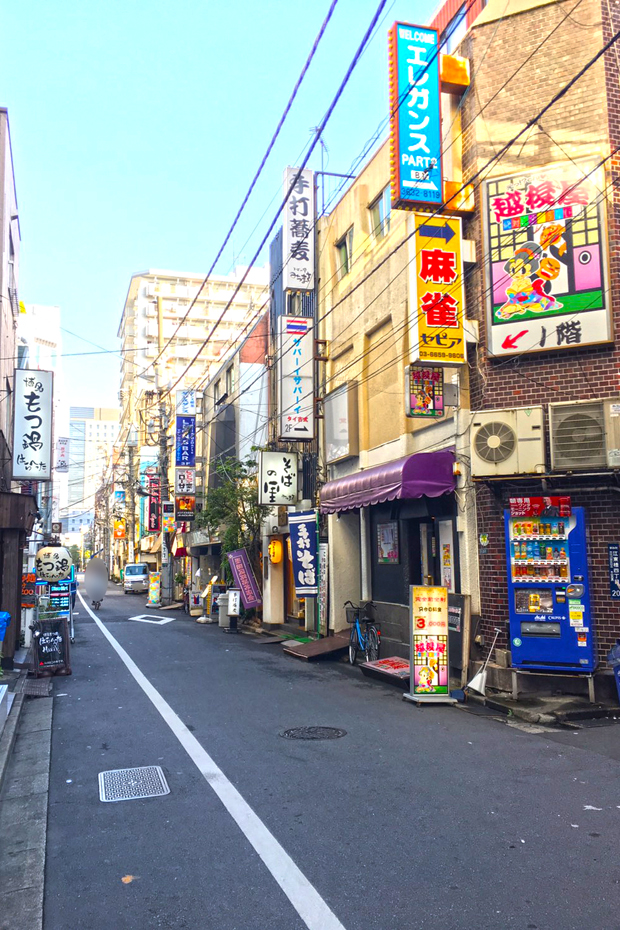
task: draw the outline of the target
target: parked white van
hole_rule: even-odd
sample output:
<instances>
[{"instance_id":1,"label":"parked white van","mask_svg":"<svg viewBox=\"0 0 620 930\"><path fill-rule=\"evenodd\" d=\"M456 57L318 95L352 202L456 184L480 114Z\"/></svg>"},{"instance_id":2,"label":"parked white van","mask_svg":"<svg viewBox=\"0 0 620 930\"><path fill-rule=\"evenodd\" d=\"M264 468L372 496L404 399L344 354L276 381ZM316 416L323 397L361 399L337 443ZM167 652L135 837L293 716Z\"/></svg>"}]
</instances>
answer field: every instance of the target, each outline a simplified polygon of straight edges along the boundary
<instances>
[{"instance_id":1,"label":"parked white van","mask_svg":"<svg viewBox=\"0 0 620 930\"><path fill-rule=\"evenodd\" d=\"M124 593L144 593L148 592L149 584L149 567L147 563L129 563L125 566L123 578Z\"/></svg>"}]
</instances>

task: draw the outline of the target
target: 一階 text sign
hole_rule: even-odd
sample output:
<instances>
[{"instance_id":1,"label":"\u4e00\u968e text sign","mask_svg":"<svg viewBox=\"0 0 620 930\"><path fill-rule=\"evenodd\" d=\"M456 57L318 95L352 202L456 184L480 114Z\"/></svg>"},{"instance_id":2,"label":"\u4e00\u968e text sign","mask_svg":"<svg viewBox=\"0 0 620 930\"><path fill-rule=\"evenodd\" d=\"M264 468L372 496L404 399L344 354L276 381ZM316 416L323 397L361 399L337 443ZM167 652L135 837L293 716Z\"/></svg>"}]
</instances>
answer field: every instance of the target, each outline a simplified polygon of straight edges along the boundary
<instances>
[{"instance_id":1,"label":"\u4e00\u968e text sign","mask_svg":"<svg viewBox=\"0 0 620 930\"><path fill-rule=\"evenodd\" d=\"M409 241L409 325L411 358L424 363L461 364L466 361L466 343L464 327L464 292L462 262L462 234L460 217L433 216L417 213L411 218L416 231Z\"/></svg>"},{"instance_id":2,"label":"\u4e00\u968e text sign","mask_svg":"<svg viewBox=\"0 0 620 930\"><path fill-rule=\"evenodd\" d=\"M438 32L434 29L396 22L390 31L389 42L392 199L393 207L402 208L418 205L438 205L442 203L441 124Z\"/></svg>"}]
</instances>

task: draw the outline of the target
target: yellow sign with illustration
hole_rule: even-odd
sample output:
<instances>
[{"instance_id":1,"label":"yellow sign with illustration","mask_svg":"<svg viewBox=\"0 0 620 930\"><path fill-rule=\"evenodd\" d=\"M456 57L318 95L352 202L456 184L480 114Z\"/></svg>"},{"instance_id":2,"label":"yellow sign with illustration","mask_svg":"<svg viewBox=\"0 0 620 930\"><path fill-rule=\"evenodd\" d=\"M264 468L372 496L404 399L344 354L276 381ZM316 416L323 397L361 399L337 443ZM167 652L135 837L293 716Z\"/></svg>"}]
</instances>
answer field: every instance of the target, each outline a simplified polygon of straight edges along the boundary
<instances>
[{"instance_id":1,"label":"yellow sign with illustration","mask_svg":"<svg viewBox=\"0 0 620 930\"><path fill-rule=\"evenodd\" d=\"M462 230L460 217L415 213L412 218L414 232L409 241L409 314L410 360L457 366L466 362L466 341L464 327L465 306L462 261Z\"/></svg>"}]
</instances>

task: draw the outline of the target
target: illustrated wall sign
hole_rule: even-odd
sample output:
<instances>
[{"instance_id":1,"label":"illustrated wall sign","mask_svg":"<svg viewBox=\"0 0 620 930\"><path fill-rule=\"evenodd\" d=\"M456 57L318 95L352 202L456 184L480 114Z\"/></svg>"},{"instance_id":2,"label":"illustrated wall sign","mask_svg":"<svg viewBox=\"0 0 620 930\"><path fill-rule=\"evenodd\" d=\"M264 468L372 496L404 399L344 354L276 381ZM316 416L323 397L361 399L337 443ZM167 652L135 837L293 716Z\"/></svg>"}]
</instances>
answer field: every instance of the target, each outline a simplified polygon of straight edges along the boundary
<instances>
[{"instance_id":1,"label":"illustrated wall sign","mask_svg":"<svg viewBox=\"0 0 620 930\"><path fill-rule=\"evenodd\" d=\"M12 467L12 475L13 479L28 478L42 480L50 480L52 472L53 372L14 368L14 417Z\"/></svg>"},{"instance_id":2,"label":"illustrated wall sign","mask_svg":"<svg viewBox=\"0 0 620 930\"><path fill-rule=\"evenodd\" d=\"M485 223L488 282L487 300L490 336L489 348L495 356L561 350L611 341L609 285L606 263L606 224L603 171L576 164L561 165L495 179L485 183Z\"/></svg>"},{"instance_id":3,"label":"illustrated wall sign","mask_svg":"<svg viewBox=\"0 0 620 930\"><path fill-rule=\"evenodd\" d=\"M409 242L409 327L411 359L427 364L436 363L453 365L465 363L466 358L466 342L464 328L464 293L462 259L462 231L460 218L416 213L411 219L415 231Z\"/></svg>"},{"instance_id":4,"label":"illustrated wall sign","mask_svg":"<svg viewBox=\"0 0 620 930\"><path fill-rule=\"evenodd\" d=\"M284 191L286 196L295 180L292 191L284 207L283 218L283 290L304 291L313 290L315 285L315 200L314 173L309 169L304 169L296 180L299 169L287 167L284 174Z\"/></svg>"},{"instance_id":5,"label":"illustrated wall sign","mask_svg":"<svg viewBox=\"0 0 620 930\"><path fill-rule=\"evenodd\" d=\"M443 415L444 411L443 380L443 369L418 366L405 366L405 412L407 417L414 418L420 417L425 418L439 417Z\"/></svg>"},{"instance_id":6,"label":"illustrated wall sign","mask_svg":"<svg viewBox=\"0 0 620 930\"><path fill-rule=\"evenodd\" d=\"M431 206L442 203L441 127L438 31L431 28L396 22L389 33L389 65L391 137L390 142L392 185L392 205L397 209L423 204Z\"/></svg>"}]
</instances>

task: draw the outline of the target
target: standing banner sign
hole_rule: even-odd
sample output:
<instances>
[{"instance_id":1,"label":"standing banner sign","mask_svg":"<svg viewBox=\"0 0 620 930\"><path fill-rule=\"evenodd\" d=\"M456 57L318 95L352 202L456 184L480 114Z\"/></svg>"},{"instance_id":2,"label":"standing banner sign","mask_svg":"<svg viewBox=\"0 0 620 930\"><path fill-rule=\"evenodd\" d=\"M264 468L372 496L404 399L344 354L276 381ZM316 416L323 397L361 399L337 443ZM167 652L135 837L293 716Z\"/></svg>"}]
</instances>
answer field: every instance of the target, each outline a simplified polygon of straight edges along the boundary
<instances>
[{"instance_id":1,"label":"standing banner sign","mask_svg":"<svg viewBox=\"0 0 620 930\"><path fill-rule=\"evenodd\" d=\"M159 606L160 602L161 578L161 572L149 572L149 580L148 603L151 606Z\"/></svg>"},{"instance_id":2,"label":"standing banner sign","mask_svg":"<svg viewBox=\"0 0 620 930\"><path fill-rule=\"evenodd\" d=\"M324 635L328 635L328 568L329 564L328 555L329 546L328 542L319 542L319 586L318 601L319 623L319 632Z\"/></svg>"},{"instance_id":3,"label":"standing banner sign","mask_svg":"<svg viewBox=\"0 0 620 930\"><path fill-rule=\"evenodd\" d=\"M462 227L460 217L415 213L411 221L415 230L409 241L409 330L411 358L426 364L458 365L466 362L466 342L464 326L464 313L465 307L462 256Z\"/></svg>"},{"instance_id":4,"label":"standing banner sign","mask_svg":"<svg viewBox=\"0 0 620 930\"><path fill-rule=\"evenodd\" d=\"M235 587L239 589L241 598L245 609L257 607L262 603L262 596L246 551L245 549L241 549L232 551L228 553L228 561L235 583Z\"/></svg>"},{"instance_id":5,"label":"standing banner sign","mask_svg":"<svg viewBox=\"0 0 620 930\"><path fill-rule=\"evenodd\" d=\"M315 400L314 353L314 322L311 318L282 317L280 321L277 352L278 362L278 403L279 439L289 441L312 440L314 436Z\"/></svg>"},{"instance_id":6,"label":"standing banner sign","mask_svg":"<svg viewBox=\"0 0 620 930\"><path fill-rule=\"evenodd\" d=\"M50 480L52 475L52 433L53 411L53 372L21 369L15 368L14 373L14 417L12 467L12 479L27 479Z\"/></svg>"},{"instance_id":7,"label":"standing banner sign","mask_svg":"<svg viewBox=\"0 0 620 930\"><path fill-rule=\"evenodd\" d=\"M317 570L317 554L316 510L289 514L289 521L292 559L295 588L297 596L317 596L318 591Z\"/></svg>"},{"instance_id":8,"label":"standing banner sign","mask_svg":"<svg viewBox=\"0 0 620 930\"><path fill-rule=\"evenodd\" d=\"M444 587L422 586L410 586L410 692L405 695L406 699L418 703L428 702L455 703L449 691L448 590Z\"/></svg>"},{"instance_id":9,"label":"standing banner sign","mask_svg":"<svg viewBox=\"0 0 620 930\"><path fill-rule=\"evenodd\" d=\"M441 105L438 31L431 28L396 22L389 33L389 61L391 144L392 205L396 208L409 208L413 205L440 205L443 197L441 150Z\"/></svg>"}]
</instances>

